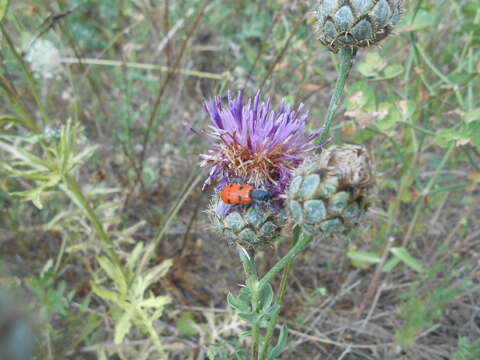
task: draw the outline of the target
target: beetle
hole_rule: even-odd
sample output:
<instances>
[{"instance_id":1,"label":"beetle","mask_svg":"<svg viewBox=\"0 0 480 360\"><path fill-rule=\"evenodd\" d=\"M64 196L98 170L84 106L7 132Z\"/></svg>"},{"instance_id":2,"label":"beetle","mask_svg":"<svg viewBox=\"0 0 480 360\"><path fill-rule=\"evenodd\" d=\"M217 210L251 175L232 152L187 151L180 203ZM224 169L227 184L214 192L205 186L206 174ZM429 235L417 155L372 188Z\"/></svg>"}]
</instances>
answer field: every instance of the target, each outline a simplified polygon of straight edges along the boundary
<instances>
[{"instance_id":1,"label":"beetle","mask_svg":"<svg viewBox=\"0 0 480 360\"><path fill-rule=\"evenodd\" d=\"M236 183L231 183L233 184L228 184L222 189L221 194L221 198L224 203L229 204L245 204L250 203L253 201L266 201L272 198L272 194L266 190L258 189L248 185Z\"/></svg>"}]
</instances>

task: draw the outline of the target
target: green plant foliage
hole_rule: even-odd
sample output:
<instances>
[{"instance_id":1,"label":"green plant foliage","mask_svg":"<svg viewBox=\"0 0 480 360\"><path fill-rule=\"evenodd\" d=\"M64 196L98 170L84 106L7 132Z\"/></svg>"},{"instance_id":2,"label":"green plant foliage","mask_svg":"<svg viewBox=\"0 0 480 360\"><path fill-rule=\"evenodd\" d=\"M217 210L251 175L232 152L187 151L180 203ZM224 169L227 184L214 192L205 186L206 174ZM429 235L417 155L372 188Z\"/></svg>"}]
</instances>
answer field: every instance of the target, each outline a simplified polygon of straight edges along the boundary
<instances>
[{"instance_id":1,"label":"green plant foliage","mask_svg":"<svg viewBox=\"0 0 480 360\"><path fill-rule=\"evenodd\" d=\"M417 284L412 287L412 291L407 296L407 300L400 307L400 313L405 322L403 328L396 332L395 336L398 343L403 347L408 347L413 345L420 334L423 330L431 328L436 320L442 315L446 307L458 296L462 294L471 287L472 282L465 280L453 285L450 284L455 275L455 270L447 275L445 266L438 266L438 268L428 272L424 278L427 283L431 283L434 277L440 275L445 276L442 280L438 282L438 286L429 288L424 294L417 295L419 285Z\"/></svg>"},{"instance_id":2,"label":"green plant foliage","mask_svg":"<svg viewBox=\"0 0 480 360\"><path fill-rule=\"evenodd\" d=\"M457 347L458 347L457 351L452 355L452 360L474 360L480 358L480 339L476 339L475 341L471 342L466 337L459 337Z\"/></svg>"},{"instance_id":3,"label":"green plant foliage","mask_svg":"<svg viewBox=\"0 0 480 360\"><path fill-rule=\"evenodd\" d=\"M0 21L2 21L6 14L10 3L10 0L0 0Z\"/></svg>"},{"instance_id":4,"label":"green plant foliage","mask_svg":"<svg viewBox=\"0 0 480 360\"><path fill-rule=\"evenodd\" d=\"M130 332L133 325L138 325L144 329L144 331L152 337L159 349L163 349L160 340L154 329L153 323L161 317L165 307L172 300L167 296L157 296L147 291L153 283L157 282L160 278L164 276L172 264L171 260L167 260L144 273L140 275L135 274L135 270L139 263L141 252L143 248L143 243L138 243L135 248L126 268L121 268L105 257L98 257L99 264L107 275L109 281L115 290L108 289L105 285L99 287L95 282L91 282L93 292L111 305L111 309L116 315L116 321L114 339L115 343L119 344L123 342L126 335Z\"/></svg>"},{"instance_id":5,"label":"green plant foliage","mask_svg":"<svg viewBox=\"0 0 480 360\"><path fill-rule=\"evenodd\" d=\"M197 324L194 317L192 313L186 312L182 312L184 313L181 313L176 323L176 325L180 333L186 336L192 337L193 336L197 335L199 332L199 328L204 327L205 327L205 324Z\"/></svg>"},{"instance_id":6,"label":"green plant foliage","mask_svg":"<svg viewBox=\"0 0 480 360\"><path fill-rule=\"evenodd\" d=\"M49 134L26 137L9 136L5 135L0 137L0 148L9 154L12 158L12 162L0 164L7 173L13 177L23 178L35 182L35 188L25 191L12 193L23 198L27 201L32 201L35 206L42 210L41 195L51 188L58 185L81 164L93 154L95 147L91 146L87 146L82 151L78 151L77 142L80 135L80 128L79 124L72 125L70 121L60 130L59 139L50 140ZM41 145L44 149L42 156L37 156L34 152L24 149L15 147L13 143L18 141L33 145Z\"/></svg>"}]
</instances>

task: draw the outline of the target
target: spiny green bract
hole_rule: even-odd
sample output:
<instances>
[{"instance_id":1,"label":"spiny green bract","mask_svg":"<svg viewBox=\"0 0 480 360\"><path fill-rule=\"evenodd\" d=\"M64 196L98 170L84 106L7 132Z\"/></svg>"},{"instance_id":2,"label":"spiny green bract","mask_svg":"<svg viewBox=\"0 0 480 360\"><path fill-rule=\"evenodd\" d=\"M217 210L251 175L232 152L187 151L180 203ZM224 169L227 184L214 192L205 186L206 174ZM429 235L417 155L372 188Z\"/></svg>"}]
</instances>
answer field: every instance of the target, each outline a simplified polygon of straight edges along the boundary
<instances>
[{"instance_id":1,"label":"spiny green bract","mask_svg":"<svg viewBox=\"0 0 480 360\"><path fill-rule=\"evenodd\" d=\"M333 146L323 151L319 156L306 160L296 171L291 183L287 194L288 200L288 207L292 220L303 228L307 233L336 233L348 231L360 221L368 208L375 183L372 167L365 148L355 145L344 145L342 146Z\"/></svg>"},{"instance_id":2,"label":"spiny green bract","mask_svg":"<svg viewBox=\"0 0 480 360\"><path fill-rule=\"evenodd\" d=\"M225 214L221 209L225 205L219 200L214 200L209 211L212 222L219 233L230 243L236 243L248 249L261 247L270 243L275 240L280 236L282 228L286 223L286 219L284 210L273 209L269 202L254 202L250 204L236 205Z\"/></svg>"},{"instance_id":3,"label":"spiny green bract","mask_svg":"<svg viewBox=\"0 0 480 360\"><path fill-rule=\"evenodd\" d=\"M320 36L319 40L332 51L337 52L339 48L348 46L356 48L361 47L366 47L376 44L388 36L398 22L402 11L402 0L322 0L317 7L315 13Z\"/></svg>"}]
</instances>

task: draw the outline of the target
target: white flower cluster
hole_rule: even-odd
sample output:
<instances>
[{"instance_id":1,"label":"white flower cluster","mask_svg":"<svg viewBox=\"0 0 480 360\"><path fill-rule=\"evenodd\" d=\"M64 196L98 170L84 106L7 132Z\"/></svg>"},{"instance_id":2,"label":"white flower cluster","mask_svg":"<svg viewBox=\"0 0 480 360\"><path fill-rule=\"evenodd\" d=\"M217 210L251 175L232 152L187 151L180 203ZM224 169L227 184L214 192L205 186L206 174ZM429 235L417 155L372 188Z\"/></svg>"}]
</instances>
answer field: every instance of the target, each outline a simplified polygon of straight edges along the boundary
<instances>
[{"instance_id":1,"label":"white flower cluster","mask_svg":"<svg viewBox=\"0 0 480 360\"><path fill-rule=\"evenodd\" d=\"M25 59L30 65L32 71L37 78L42 78L47 80L57 78L62 71L61 58L59 49L50 40L38 39L30 48L27 53Z\"/></svg>"}]
</instances>

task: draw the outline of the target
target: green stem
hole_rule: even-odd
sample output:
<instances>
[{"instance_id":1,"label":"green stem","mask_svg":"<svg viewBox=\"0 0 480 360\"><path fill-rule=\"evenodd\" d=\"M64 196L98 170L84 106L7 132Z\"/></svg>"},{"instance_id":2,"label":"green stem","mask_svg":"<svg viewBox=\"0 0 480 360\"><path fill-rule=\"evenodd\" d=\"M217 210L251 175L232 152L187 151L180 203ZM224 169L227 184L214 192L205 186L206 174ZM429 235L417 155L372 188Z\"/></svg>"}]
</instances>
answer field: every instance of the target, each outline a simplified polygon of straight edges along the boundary
<instances>
[{"instance_id":1,"label":"green stem","mask_svg":"<svg viewBox=\"0 0 480 360\"><path fill-rule=\"evenodd\" d=\"M24 74L35 102L37 105L44 120L46 124L50 123L50 119L46 109L44 105L40 99L40 97L36 88L35 82L24 60L17 51L9 35L5 29L3 25L0 24L0 29L9 47L16 59L18 63L19 63Z\"/></svg>"},{"instance_id":2,"label":"green stem","mask_svg":"<svg viewBox=\"0 0 480 360\"><path fill-rule=\"evenodd\" d=\"M263 348L261 353L260 360L266 360L268 355L269 345L273 335L278 319L285 295L289 276L291 268L293 264L293 257L287 264L283 272L278 293L276 302L280 307L278 311L274 314L270 320L268 327L267 332L265 336ZM302 232L300 226L295 226L292 241L292 248L294 248L298 241Z\"/></svg>"},{"instance_id":3,"label":"green stem","mask_svg":"<svg viewBox=\"0 0 480 360\"><path fill-rule=\"evenodd\" d=\"M332 122L341 100L346 81L349 75L356 53L356 49L348 47L344 47L340 49L339 55L340 61L340 66L338 78L336 84L327 112L326 118L324 124L324 129L320 138L319 142L324 143L328 139Z\"/></svg>"},{"instance_id":4,"label":"green stem","mask_svg":"<svg viewBox=\"0 0 480 360\"><path fill-rule=\"evenodd\" d=\"M251 297L252 311L257 314L259 311L258 305L259 301L259 293L260 289L258 286L258 277L256 267L254 261L254 257L249 254L246 249L240 246L237 246L237 252L242 262L246 279L246 284L252 291ZM251 351L252 359L257 359L260 334L259 330L259 326L258 322L253 324L252 333L252 344Z\"/></svg>"},{"instance_id":5,"label":"green stem","mask_svg":"<svg viewBox=\"0 0 480 360\"><path fill-rule=\"evenodd\" d=\"M70 194L73 198L77 205L84 210L92 225L95 231L102 242L104 246L104 250L112 261L122 269L120 261L117 255L111 248L111 246L113 243L105 231L101 223L96 214L92 208L83 194L78 184L74 178L70 175L66 175L64 179L67 186Z\"/></svg>"},{"instance_id":6,"label":"green stem","mask_svg":"<svg viewBox=\"0 0 480 360\"><path fill-rule=\"evenodd\" d=\"M295 258L310 242L312 238L309 234L301 233L298 241L281 260L278 261L259 282L259 289L260 289L271 281L276 274L289 264L289 262Z\"/></svg>"}]
</instances>

